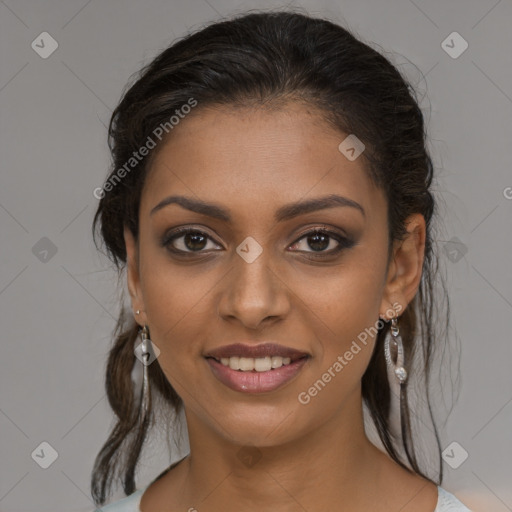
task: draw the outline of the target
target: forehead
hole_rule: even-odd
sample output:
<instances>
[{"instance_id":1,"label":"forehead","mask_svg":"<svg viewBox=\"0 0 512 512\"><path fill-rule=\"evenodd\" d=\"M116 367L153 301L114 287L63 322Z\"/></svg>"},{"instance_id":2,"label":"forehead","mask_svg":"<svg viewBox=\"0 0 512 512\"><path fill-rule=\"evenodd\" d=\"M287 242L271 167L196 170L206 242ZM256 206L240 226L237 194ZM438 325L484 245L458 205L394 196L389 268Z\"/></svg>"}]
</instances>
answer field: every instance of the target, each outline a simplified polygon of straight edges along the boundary
<instances>
[{"instance_id":1,"label":"forehead","mask_svg":"<svg viewBox=\"0 0 512 512\"><path fill-rule=\"evenodd\" d=\"M332 193L339 193L363 205L366 211L385 207L383 193L376 188L365 170L363 157L350 162L337 148L348 135L334 128L323 119L320 112L302 104L292 103L278 109L221 107L197 109L175 126L158 151L151 165L142 198L141 209L149 209L168 195L178 193L223 203L249 216L251 207L271 206Z\"/></svg>"}]
</instances>

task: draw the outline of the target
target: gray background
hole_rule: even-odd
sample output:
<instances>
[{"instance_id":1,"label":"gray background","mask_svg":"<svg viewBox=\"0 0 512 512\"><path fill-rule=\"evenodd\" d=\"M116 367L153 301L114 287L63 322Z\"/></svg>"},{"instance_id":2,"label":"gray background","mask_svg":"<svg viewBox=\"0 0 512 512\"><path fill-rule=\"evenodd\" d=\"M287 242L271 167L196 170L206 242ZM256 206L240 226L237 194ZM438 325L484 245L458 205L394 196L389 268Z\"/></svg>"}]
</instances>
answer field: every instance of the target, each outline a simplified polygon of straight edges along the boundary
<instances>
[{"instance_id":1,"label":"gray background","mask_svg":"<svg viewBox=\"0 0 512 512\"><path fill-rule=\"evenodd\" d=\"M91 192L103 182L109 162L105 126L129 76L172 40L205 23L248 8L278 7L283 3L225 0L162 1L0 0L1 73L0 80L1 133L0 244L0 313L2 334L0 431L0 511L92 511L88 487L93 460L114 421L103 391L104 368L120 297L116 277L105 257L95 251L89 231L97 201ZM510 153L512 106L512 3L508 0L440 1L325 0L290 3L341 23L377 49L382 48L418 88L431 139L431 151L438 174L436 187L446 225L443 235L436 241L447 273L455 329L449 332L457 366L457 350L461 350L459 394L453 409L441 427L443 448L448 447L450 463L470 455L456 470L447 461L445 486L474 510L512 511L512 398L510 333L512 306L511 236L512 178ZM163 438L154 440L145 452L138 481L141 487L168 465ZM58 42L58 49L44 60L30 45L45 30ZM455 30L470 44L467 50L455 59L446 52L441 43ZM48 469L42 469L30 455L45 441L57 451L58 457ZM447 39L454 52L461 48L460 41ZM173 460L188 452L185 444Z\"/></svg>"}]
</instances>

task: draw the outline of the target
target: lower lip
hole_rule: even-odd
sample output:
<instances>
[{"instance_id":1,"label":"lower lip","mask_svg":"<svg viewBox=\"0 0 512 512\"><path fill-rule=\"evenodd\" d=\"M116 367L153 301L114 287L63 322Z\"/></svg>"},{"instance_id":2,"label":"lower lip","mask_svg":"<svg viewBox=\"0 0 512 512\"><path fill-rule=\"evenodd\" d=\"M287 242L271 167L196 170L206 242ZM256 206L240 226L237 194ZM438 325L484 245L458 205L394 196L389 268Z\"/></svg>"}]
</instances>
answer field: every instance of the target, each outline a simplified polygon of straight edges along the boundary
<instances>
[{"instance_id":1,"label":"lower lip","mask_svg":"<svg viewBox=\"0 0 512 512\"><path fill-rule=\"evenodd\" d=\"M206 359L213 373L217 379L231 389L237 391L247 393L260 393L274 391L295 377L300 371L309 357L305 357L301 359L279 368L263 372L234 370L210 357Z\"/></svg>"}]
</instances>

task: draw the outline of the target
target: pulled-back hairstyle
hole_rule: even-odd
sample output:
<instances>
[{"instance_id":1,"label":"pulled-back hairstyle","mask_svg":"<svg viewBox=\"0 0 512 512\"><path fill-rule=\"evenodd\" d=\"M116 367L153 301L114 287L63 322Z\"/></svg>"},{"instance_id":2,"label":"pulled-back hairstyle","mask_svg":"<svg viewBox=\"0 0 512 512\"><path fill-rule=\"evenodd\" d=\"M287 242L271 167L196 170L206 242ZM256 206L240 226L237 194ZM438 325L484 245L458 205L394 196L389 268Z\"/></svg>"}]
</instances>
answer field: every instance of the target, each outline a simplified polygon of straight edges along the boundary
<instances>
[{"instance_id":1,"label":"pulled-back hairstyle","mask_svg":"<svg viewBox=\"0 0 512 512\"><path fill-rule=\"evenodd\" d=\"M103 189L93 225L93 235L100 233L108 254L120 272L124 269L127 255L122 230L126 225L137 241L141 192L150 162L158 147L126 171L126 163L150 137L155 140L154 131L192 99L197 102L194 113L207 106L252 106L256 108L290 100L304 102L318 109L326 121L345 134L355 134L367 147L362 155L369 178L386 193L388 208L389 250L393 241L403 239L406 232L405 219L416 212L424 216L427 228L422 278L416 295L401 316L400 328L408 371L413 375L424 375L423 388L434 433L439 464L436 477L428 476L418 464L411 426L411 407L404 393L401 418L401 435L397 441L392 434L390 413L391 397L383 346L390 324L385 323L379 328L374 352L362 380L362 395L383 445L391 458L404 467L440 485L443 480L440 444L429 398L430 373L434 345L436 316L435 278L438 273L438 265L433 248L432 219L436 208L431 189L433 166L427 150L424 122L413 88L390 61L342 27L329 21L293 12L253 12L212 24L175 42L140 71L111 116L109 128L109 146L114 161L108 180L113 186ZM134 474L146 437L158 411L152 404L148 418L144 416L130 376L136 360L134 350L139 328L131 316L120 313L106 369L106 392L118 421L96 458L92 476L92 494L96 504L104 504L110 493L113 481L122 480L124 492L128 495L136 490ZM156 359L148 368L152 392L169 410L179 412L184 404L169 383ZM422 354L421 368L412 368L413 355ZM122 179L114 183L111 178L125 165ZM447 305L443 310L447 326L449 314Z\"/></svg>"}]
</instances>

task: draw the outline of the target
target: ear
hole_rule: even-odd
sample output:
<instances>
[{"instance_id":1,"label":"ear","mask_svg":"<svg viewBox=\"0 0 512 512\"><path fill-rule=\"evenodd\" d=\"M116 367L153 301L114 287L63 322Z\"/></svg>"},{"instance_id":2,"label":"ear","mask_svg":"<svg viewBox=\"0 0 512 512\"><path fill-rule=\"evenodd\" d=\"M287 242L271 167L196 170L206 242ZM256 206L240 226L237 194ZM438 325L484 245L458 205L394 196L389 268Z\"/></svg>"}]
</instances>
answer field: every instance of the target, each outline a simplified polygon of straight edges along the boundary
<instances>
[{"instance_id":1,"label":"ear","mask_svg":"<svg viewBox=\"0 0 512 512\"><path fill-rule=\"evenodd\" d=\"M416 294L421 281L425 247L426 227L424 217L418 213L408 217L405 222L407 231L404 240L395 242L389 265L385 286L380 309L380 318L388 320L395 316L401 315Z\"/></svg>"},{"instance_id":2,"label":"ear","mask_svg":"<svg viewBox=\"0 0 512 512\"><path fill-rule=\"evenodd\" d=\"M125 226L124 229L124 237L127 259L126 265L127 285L131 299L132 307L135 319L139 325L144 326L147 321L141 289L140 282L140 278L138 264L138 257L137 244L134 237L129 228ZM140 313L136 315L136 311L140 311Z\"/></svg>"}]
</instances>

